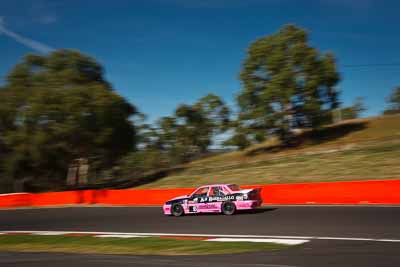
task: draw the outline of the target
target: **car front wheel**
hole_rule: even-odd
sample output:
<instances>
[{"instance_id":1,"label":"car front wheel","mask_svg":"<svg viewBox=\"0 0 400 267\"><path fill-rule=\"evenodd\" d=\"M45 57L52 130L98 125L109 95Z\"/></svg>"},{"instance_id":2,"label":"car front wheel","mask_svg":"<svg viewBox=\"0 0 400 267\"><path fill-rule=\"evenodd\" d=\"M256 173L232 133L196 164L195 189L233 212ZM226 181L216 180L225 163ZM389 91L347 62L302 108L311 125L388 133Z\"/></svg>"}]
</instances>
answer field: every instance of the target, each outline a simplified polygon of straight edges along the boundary
<instances>
[{"instance_id":1,"label":"car front wheel","mask_svg":"<svg viewBox=\"0 0 400 267\"><path fill-rule=\"evenodd\" d=\"M175 203L177 204L173 204L171 208L171 214L174 216L178 217L183 215L184 214L184 210L182 206L182 205Z\"/></svg>"}]
</instances>

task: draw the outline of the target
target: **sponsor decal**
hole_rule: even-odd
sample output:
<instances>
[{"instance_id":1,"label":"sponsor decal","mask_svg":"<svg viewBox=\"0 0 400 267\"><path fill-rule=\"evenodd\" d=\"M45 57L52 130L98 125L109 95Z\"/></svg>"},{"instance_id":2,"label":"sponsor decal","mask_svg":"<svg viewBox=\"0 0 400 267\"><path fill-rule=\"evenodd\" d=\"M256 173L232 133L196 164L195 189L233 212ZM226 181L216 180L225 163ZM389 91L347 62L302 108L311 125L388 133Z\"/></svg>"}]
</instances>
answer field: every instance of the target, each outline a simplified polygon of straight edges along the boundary
<instances>
[{"instance_id":1,"label":"sponsor decal","mask_svg":"<svg viewBox=\"0 0 400 267\"><path fill-rule=\"evenodd\" d=\"M217 207L217 205L215 204L203 204L199 206L199 208L206 209L216 209Z\"/></svg>"},{"instance_id":2,"label":"sponsor decal","mask_svg":"<svg viewBox=\"0 0 400 267\"><path fill-rule=\"evenodd\" d=\"M201 197L199 201L201 203L208 202L208 197Z\"/></svg>"},{"instance_id":3,"label":"sponsor decal","mask_svg":"<svg viewBox=\"0 0 400 267\"><path fill-rule=\"evenodd\" d=\"M251 206L251 204L245 202L243 203L244 202L239 202L237 205L238 207L243 208L247 208Z\"/></svg>"},{"instance_id":4,"label":"sponsor decal","mask_svg":"<svg viewBox=\"0 0 400 267\"><path fill-rule=\"evenodd\" d=\"M228 196L223 196L207 197L203 197L199 199L199 201L200 203L213 202L232 201L236 200L240 201L244 199L245 198L241 195L226 195Z\"/></svg>"}]
</instances>

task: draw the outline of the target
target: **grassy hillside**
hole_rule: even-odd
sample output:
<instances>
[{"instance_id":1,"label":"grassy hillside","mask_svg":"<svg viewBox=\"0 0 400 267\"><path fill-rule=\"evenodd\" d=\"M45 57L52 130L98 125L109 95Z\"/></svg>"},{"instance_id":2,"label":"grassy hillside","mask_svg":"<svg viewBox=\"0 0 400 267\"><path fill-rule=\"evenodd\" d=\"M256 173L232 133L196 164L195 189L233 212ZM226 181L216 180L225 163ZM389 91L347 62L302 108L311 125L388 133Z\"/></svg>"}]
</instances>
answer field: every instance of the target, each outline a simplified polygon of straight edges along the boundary
<instances>
[{"instance_id":1,"label":"grassy hillside","mask_svg":"<svg viewBox=\"0 0 400 267\"><path fill-rule=\"evenodd\" d=\"M317 132L305 131L297 134L296 143L290 147L286 147L276 140L270 140L266 142L249 148L244 151L238 151L219 155L192 162L184 166L182 171L174 173L155 182L140 187L144 188L191 187L209 183L221 183L257 184L332 181L389 179L400 179L400 115L392 115L365 119L351 120L326 127Z\"/></svg>"}]
</instances>

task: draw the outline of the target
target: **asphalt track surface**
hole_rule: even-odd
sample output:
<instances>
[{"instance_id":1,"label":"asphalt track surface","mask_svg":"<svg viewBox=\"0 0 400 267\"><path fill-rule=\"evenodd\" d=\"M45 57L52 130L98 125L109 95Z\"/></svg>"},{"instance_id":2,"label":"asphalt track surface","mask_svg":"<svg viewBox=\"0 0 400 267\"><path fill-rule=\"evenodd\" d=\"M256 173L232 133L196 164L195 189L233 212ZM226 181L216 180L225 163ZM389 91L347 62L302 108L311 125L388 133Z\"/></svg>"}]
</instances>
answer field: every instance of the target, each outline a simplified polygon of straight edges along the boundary
<instances>
[{"instance_id":1,"label":"asphalt track surface","mask_svg":"<svg viewBox=\"0 0 400 267\"><path fill-rule=\"evenodd\" d=\"M400 207L357 206L353 207L340 206L326 207L292 206L265 207L254 213L245 213L232 216L210 215L184 216L179 218L164 216L160 207L147 208L143 207L90 207L7 210L0 210L0 230L77 231L155 233L207 234L296 236L344 238L344 240L313 240L299 247L293 247L285 250L232 255L196 256L124 256L24 253L0 253L0 266L69 266L73 263L77 266L222 266L333 266L400 266L400 242L379 242L354 240L354 238L393 239L400 240Z\"/></svg>"}]
</instances>

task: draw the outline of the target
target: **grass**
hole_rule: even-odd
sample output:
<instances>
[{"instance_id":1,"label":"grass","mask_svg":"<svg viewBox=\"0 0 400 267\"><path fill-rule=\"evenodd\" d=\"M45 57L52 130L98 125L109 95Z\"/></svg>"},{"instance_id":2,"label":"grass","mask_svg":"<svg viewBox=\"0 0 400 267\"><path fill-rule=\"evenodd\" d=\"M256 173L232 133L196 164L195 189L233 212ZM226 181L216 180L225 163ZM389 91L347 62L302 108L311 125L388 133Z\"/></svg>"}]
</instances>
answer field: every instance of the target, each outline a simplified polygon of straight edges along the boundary
<instances>
[{"instance_id":1,"label":"grass","mask_svg":"<svg viewBox=\"0 0 400 267\"><path fill-rule=\"evenodd\" d=\"M393 115L381 117L353 120L326 127L315 133L305 131L297 136L298 143L292 147L283 147L277 139L272 139L244 150L221 154L192 162L184 166L183 171L173 173L166 177L154 182L141 186L141 188L158 188L193 187L210 183L224 183L257 184L306 182L361 180L394 179L400 179L400 115Z\"/></svg>"},{"instance_id":2,"label":"grass","mask_svg":"<svg viewBox=\"0 0 400 267\"><path fill-rule=\"evenodd\" d=\"M250 252L266 250L274 250L287 248L289 246L273 243L232 242L210 242L195 240L181 240L162 238L149 237L133 238L115 238L109 237L105 238L101 238L86 236L46 236L24 235L5 235L0 237L0 251L27 252L58 252L77 253L116 254L145 255L197 255L218 254L233 253Z\"/></svg>"}]
</instances>

